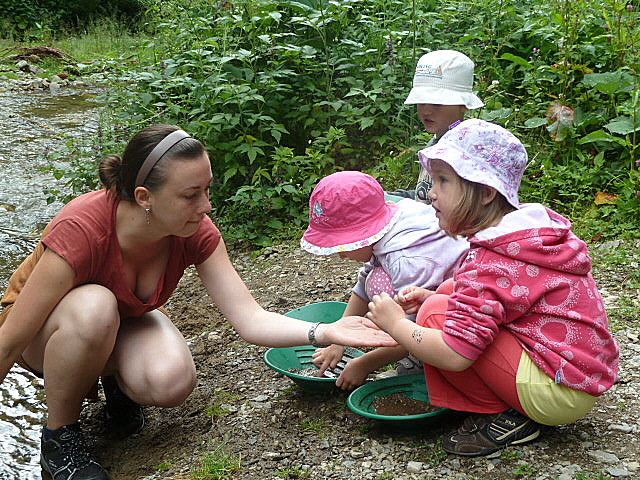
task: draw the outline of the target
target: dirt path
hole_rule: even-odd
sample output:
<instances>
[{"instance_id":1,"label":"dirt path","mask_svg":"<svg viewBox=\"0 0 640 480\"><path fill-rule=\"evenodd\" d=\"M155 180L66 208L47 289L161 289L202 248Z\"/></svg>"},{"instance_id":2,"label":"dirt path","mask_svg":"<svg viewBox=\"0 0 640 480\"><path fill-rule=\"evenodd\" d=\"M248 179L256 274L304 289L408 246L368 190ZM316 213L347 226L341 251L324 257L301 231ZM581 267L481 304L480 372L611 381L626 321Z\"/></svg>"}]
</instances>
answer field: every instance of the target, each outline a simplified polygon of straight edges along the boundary
<instances>
[{"instance_id":1,"label":"dirt path","mask_svg":"<svg viewBox=\"0 0 640 480\"><path fill-rule=\"evenodd\" d=\"M462 421L459 416L450 416L415 435L386 431L376 424L352 413L346 405L347 395L337 390L328 394L306 394L285 377L267 368L262 359L266 348L248 345L235 333L212 305L194 273L189 271L168 306L174 320L189 341L198 370L199 385L183 406L172 409L147 408L148 422L141 434L125 439L112 438L103 428L102 403L90 404L83 412L84 421L94 438L97 457L118 480L191 479L190 472L200 464L205 453L211 453L221 445L223 450L240 456L242 467L231 479L299 478L322 479L389 479L396 478L435 479L573 479L640 478L640 457L635 441L640 425L640 405L637 400L640 382L640 351L637 328L617 332L623 355L620 381L610 393L601 398L591 414L575 424L548 429L541 440L531 445L508 449L496 458L467 459L442 454L439 437ZM358 265L337 259L311 256L293 245L274 248L255 258L243 253L230 252L236 266L260 304L281 313L312 302L331 300L345 301L356 277Z\"/></svg>"}]
</instances>

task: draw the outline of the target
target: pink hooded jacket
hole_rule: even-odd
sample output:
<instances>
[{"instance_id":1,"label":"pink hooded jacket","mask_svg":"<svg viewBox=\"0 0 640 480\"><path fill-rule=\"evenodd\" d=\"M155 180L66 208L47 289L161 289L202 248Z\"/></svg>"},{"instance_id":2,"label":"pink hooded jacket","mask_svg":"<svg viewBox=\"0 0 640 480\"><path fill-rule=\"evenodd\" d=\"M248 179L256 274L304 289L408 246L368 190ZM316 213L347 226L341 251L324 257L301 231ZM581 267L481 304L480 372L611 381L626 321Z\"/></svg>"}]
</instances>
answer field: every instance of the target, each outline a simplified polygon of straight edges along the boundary
<instances>
[{"instance_id":1,"label":"pink hooded jacket","mask_svg":"<svg viewBox=\"0 0 640 480\"><path fill-rule=\"evenodd\" d=\"M480 232L470 239L471 249L455 275L455 291L450 297L444 327L444 341L463 357L476 360L493 340L500 327L506 328L515 335L535 364L559 384L597 396L608 390L617 380L619 349L610 331L603 301L590 272L591 263L586 244L572 233L570 222L558 214L538 204L523 204L520 209L505 216L499 225Z\"/></svg>"}]
</instances>

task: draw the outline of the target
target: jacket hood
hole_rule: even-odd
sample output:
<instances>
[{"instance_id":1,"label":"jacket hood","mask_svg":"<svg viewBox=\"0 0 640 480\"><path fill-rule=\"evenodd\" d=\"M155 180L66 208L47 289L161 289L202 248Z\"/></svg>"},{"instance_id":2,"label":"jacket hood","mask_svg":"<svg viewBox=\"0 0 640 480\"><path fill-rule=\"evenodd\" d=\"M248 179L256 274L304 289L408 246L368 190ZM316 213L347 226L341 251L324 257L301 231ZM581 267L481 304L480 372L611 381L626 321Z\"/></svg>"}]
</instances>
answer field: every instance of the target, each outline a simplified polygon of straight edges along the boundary
<instances>
[{"instance_id":1,"label":"jacket hood","mask_svg":"<svg viewBox=\"0 0 640 480\"><path fill-rule=\"evenodd\" d=\"M570 221L555 212L539 204L522 204L519 209L506 215L499 224L479 232L470 239L471 247L480 246L495 251L500 254L523 262L542 267L574 274L586 274L590 272L592 262L588 253L587 244L572 233Z\"/></svg>"},{"instance_id":2,"label":"jacket hood","mask_svg":"<svg viewBox=\"0 0 640 480\"><path fill-rule=\"evenodd\" d=\"M374 255L386 255L393 252L406 249L409 247L431 242L442 237L444 232L440 228L432 206L410 199L405 199L398 202L398 206L400 211L400 217L394 225L384 237L374 245Z\"/></svg>"}]
</instances>

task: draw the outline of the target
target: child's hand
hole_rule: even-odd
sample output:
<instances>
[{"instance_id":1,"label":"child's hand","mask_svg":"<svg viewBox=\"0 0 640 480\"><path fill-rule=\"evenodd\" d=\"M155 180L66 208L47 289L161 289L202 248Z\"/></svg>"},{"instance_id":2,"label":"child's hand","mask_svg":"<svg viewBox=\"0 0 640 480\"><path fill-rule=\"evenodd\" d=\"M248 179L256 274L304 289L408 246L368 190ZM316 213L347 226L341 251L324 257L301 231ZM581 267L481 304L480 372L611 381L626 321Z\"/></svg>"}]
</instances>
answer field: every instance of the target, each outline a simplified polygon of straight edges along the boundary
<instances>
[{"instance_id":1,"label":"child's hand","mask_svg":"<svg viewBox=\"0 0 640 480\"><path fill-rule=\"evenodd\" d=\"M397 299L398 304L401 306L406 314L415 314L427 298L436 292L415 286L408 286L403 288L398 292Z\"/></svg>"},{"instance_id":2,"label":"child's hand","mask_svg":"<svg viewBox=\"0 0 640 480\"><path fill-rule=\"evenodd\" d=\"M369 371L361 365L356 357L348 362L336 382L336 386L344 390L350 391L365 383L367 377L371 372Z\"/></svg>"},{"instance_id":3,"label":"child's hand","mask_svg":"<svg viewBox=\"0 0 640 480\"><path fill-rule=\"evenodd\" d=\"M365 316L383 330L388 333L396 321L405 318L405 313L402 307L397 303L385 292L380 295L375 295L372 300L368 305L369 311Z\"/></svg>"},{"instance_id":4,"label":"child's hand","mask_svg":"<svg viewBox=\"0 0 640 480\"><path fill-rule=\"evenodd\" d=\"M312 356L312 363L320 369L320 377L329 368L335 368L340 360L341 360L344 353L344 346L335 344L334 344L324 348L318 348Z\"/></svg>"}]
</instances>

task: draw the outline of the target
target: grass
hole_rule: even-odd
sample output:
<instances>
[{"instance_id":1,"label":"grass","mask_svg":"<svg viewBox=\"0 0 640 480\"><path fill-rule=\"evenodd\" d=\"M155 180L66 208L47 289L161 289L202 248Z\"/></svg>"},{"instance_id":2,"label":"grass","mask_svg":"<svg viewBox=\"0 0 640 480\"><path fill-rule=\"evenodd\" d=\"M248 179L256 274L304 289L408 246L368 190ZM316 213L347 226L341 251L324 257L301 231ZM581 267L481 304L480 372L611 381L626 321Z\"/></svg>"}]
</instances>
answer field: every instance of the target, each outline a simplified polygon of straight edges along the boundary
<instances>
[{"instance_id":1,"label":"grass","mask_svg":"<svg viewBox=\"0 0 640 480\"><path fill-rule=\"evenodd\" d=\"M86 62L101 58L119 58L123 52L138 52L142 54L147 50L139 48L147 41L138 33L134 36L129 32L129 28L114 18L104 18L87 28L85 32L58 40L54 40L52 46L60 49L81 62Z\"/></svg>"},{"instance_id":2,"label":"grass","mask_svg":"<svg viewBox=\"0 0 640 480\"><path fill-rule=\"evenodd\" d=\"M88 25L82 32L55 32L43 29L39 34L32 35L28 41L16 42L9 38L0 39L0 62L7 66L13 66L14 61L7 61L5 57L13 55L14 51L1 52L5 49L13 47L26 47L45 46L57 49L70 56L73 60L67 61L54 57L45 57L37 64L46 71L41 76L45 77L68 70L76 74L92 73L96 71L121 71L131 63L140 62L153 55L153 49L145 48L149 41L142 33L132 34L128 25L115 18L105 17ZM7 71L2 73L5 78L10 78Z\"/></svg>"},{"instance_id":3,"label":"grass","mask_svg":"<svg viewBox=\"0 0 640 480\"><path fill-rule=\"evenodd\" d=\"M241 396L234 394L228 392L222 389L214 389L213 396L216 401L212 405L208 406L206 412L208 416L213 417L223 416L229 413L229 409L225 406L235 402L241 399Z\"/></svg>"},{"instance_id":4,"label":"grass","mask_svg":"<svg viewBox=\"0 0 640 480\"><path fill-rule=\"evenodd\" d=\"M163 461L154 467L156 470L161 471L167 471L171 469L172 467L176 462L176 461L172 459L168 459Z\"/></svg>"},{"instance_id":5,"label":"grass","mask_svg":"<svg viewBox=\"0 0 640 480\"><path fill-rule=\"evenodd\" d=\"M203 456L198 467L190 472L192 480L223 480L233 478L234 474L242 469L241 464L240 456L223 450L224 442L212 452Z\"/></svg>"},{"instance_id":6,"label":"grass","mask_svg":"<svg viewBox=\"0 0 640 480\"><path fill-rule=\"evenodd\" d=\"M317 418L310 418L300 423L300 426L303 430L310 431L317 433L321 433L325 429L330 427L331 425L325 423L323 419Z\"/></svg>"},{"instance_id":7,"label":"grass","mask_svg":"<svg viewBox=\"0 0 640 480\"><path fill-rule=\"evenodd\" d=\"M296 466L295 467L283 468L278 468L278 477L287 479L290 478L301 479L310 478L311 472L300 467Z\"/></svg>"}]
</instances>

